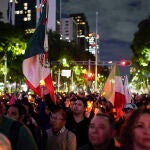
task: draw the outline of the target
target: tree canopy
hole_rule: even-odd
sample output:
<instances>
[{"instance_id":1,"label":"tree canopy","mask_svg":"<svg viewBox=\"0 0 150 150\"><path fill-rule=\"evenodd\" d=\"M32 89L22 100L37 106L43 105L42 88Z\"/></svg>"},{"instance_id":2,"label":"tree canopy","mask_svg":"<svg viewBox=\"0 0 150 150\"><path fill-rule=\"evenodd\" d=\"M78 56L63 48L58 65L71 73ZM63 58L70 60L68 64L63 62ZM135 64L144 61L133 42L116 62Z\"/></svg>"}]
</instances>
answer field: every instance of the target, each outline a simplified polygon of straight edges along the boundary
<instances>
[{"instance_id":1,"label":"tree canopy","mask_svg":"<svg viewBox=\"0 0 150 150\"><path fill-rule=\"evenodd\" d=\"M150 81L148 78L150 74L150 17L148 17L148 18L142 21L138 24L138 31L135 33L133 41L131 47L132 50L134 55L132 60L133 64L132 73L132 81L135 81L135 86L138 86L138 88L148 87L149 83L147 82Z\"/></svg>"},{"instance_id":2,"label":"tree canopy","mask_svg":"<svg viewBox=\"0 0 150 150\"><path fill-rule=\"evenodd\" d=\"M22 66L23 50L25 50L26 46L26 40L25 35L23 30L15 26L12 26L11 24L0 22L0 53L1 57L0 62L2 67L3 65L4 63L4 57L7 56L7 74L10 80L16 81L20 81L22 78ZM1 68L0 73L1 71L0 76L2 80L3 77L4 69L3 67Z\"/></svg>"},{"instance_id":3,"label":"tree canopy","mask_svg":"<svg viewBox=\"0 0 150 150\"><path fill-rule=\"evenodd\" d=\"M149 18L141 22L140 22L138 26L139 30L135 33L132 45L131 46L134 56L133 58L133 62L137 67L137 68L141 69L146 72L150 69L149 66L150 68L150 16Z\"/></svg>"}]
</instances>

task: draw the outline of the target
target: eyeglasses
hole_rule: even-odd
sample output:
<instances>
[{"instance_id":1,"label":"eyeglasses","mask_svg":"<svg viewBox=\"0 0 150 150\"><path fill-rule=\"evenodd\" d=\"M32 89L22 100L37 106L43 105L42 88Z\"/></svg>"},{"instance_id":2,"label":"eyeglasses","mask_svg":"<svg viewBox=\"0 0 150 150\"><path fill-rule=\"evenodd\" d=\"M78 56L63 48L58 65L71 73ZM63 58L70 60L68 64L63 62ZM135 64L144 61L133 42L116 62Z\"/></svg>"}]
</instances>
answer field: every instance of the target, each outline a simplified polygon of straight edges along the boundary
<instances>
[{"instance_id":1,"label":"eyeglasses","mask_svg":"<svg viewBox=\"0 0 150 150\"><path fill-rule=\"evenodd\" d=\"M59 118L54 116L50 116L50 119L53 120L65 120L63 118Z\"/></svg>"}]
</instances>

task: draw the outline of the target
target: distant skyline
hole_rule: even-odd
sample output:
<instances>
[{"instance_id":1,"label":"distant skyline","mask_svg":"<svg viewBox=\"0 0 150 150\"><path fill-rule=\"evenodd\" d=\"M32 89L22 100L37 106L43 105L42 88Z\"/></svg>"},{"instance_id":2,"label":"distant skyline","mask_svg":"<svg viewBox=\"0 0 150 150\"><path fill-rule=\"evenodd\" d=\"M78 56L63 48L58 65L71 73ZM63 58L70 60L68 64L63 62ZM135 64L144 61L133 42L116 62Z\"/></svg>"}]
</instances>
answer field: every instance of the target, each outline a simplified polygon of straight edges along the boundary
<instances>
[{"instance_id":1,"label":"distant skyline","mask_svg":"<svg viewBox=\"0 0 150 150\"><path fill-rule=\"evenodd\" d=\"M85 1L87 0L62 0L62 13L67 13L65 14L74 13L85 13L90 29L91 33L96 31L96 11L100 12L99 13L98 18L98 32L100 35L100 59L103 60L112 60L129 59L133 56L132 52L130 48L130 46L134 37L134 33L138 30L138 24L143 20L147 19L150 14L150 0L116 0L112 2L112 0L94 0L96 1L91 0Z\"/></svg>"},{"instance_id":2,"label":"distant skyline","mask_svg":"<svg viewBox=\"0 0 150 150\"><path fill-rule=\"evenodd\" d=\"M130 59L134 56L130 47L136 31L138 31L138 24L142 21L146 19L150 16L150 0L113 0L115 1L109 0L62 0L62 11L64 14L77 13L84 13L87 18L91 32L95 32L96 30L96 11L100 12L99 13L98 18L98 34L100 34L100 40L99 45L100 43L99 55L100 61L118 61L124 59L130 60L128 59ZM129 67L120 67L120 68L122 75L124 75L129 72Z\"/></svg>"},{"instance_id":3,"label":"distant skyline","mask_svg":"<svg viewBox=\"0 0 150 150\"><path fill-rule=\"evenodd\" d=\"M97 31L100 36L99 46L100 44L99 55L100 61L110 61L112 60L117 61L123 59L131 59L133 55L132 51L130 47L136 31L138 31L138 24L142 21L146 19L150 16L150 0L116 0L112 2L112 0L61 0L62 5L61 10L62 11L62 15L64 14L68 15L72 13L84 13L87 18L88 24L89 22L90 32L95 32L96 30L96 11L100 12L99 13L98 18L98 27ZM0 0L0 9L4 14L5 17L7 14L7 8L8 0Z\"/></svg>"}]
</instances>

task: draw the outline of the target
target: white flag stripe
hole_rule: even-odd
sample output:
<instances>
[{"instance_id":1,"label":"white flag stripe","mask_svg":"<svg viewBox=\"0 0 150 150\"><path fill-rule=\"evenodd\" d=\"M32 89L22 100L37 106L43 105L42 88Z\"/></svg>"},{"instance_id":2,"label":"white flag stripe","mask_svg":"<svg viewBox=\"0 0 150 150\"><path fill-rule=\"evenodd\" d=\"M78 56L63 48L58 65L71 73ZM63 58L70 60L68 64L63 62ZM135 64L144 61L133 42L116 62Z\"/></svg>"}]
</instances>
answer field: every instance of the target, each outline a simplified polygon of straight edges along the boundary
<instances>
[{"instance_id":1,"label":"white flag stripe","mask_svg":"<svg viewBox=\"0 0 150 150\"><path fill-rule=\"evenodd\" d=\"M39 55L35 55L37 56L34 56L24 60L23 63L23 72L29 82L32 83L32 84L34 87L38 87L41 79L45 79L50 73L50 72L49 68L42 67L42 66L39 61Z\"/></svg>"},{"instance_id":2,"label":"white flag stripe","mask_svg":"<svg viewBox=\"0 0 150 150\"><path fill-rule=\"evenodd\" d=\"M125 95L126 103L131 103L131 92L130 92L128 80L128 76L125 76L124 85L124 91Z\"/></svg>"}]
</instances>

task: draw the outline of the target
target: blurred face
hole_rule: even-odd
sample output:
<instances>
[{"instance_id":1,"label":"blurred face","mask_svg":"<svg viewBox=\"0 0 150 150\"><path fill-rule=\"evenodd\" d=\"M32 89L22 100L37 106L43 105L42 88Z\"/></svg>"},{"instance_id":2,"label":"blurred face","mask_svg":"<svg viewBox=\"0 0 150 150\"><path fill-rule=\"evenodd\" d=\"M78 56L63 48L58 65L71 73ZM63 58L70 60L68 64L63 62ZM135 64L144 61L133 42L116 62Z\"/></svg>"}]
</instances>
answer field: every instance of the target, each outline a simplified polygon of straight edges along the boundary
<instances>
[{"instance_id":1,"label":"blurred face","mask_svg":"<svg viewBox=\"0 0 150 150\"><path fill-rule=\"evenodd\" d=\"M73 107L73 113L76 114L81 114L85 112L85 108L83 102L80 100L76 100L76 101Z\"/></svg>"},{"instance_id":2,"label":"blurred face","mask_svg":"<svg viewBox=\"0 0 150 150\"><path fill-rule=\"evenodd\" d=\"M150 114L142 114L137 120L134 126L133 133L134 136L133 141L134 149L137 149L150 150Z\"/></svg>"},{"instance_id":3,"label":"blurred face","mask_svg":"<svg viewBox=\"0 0 150 150\"><path fill-rule=\"evenodd\" d=\"M15 120L18 120L19 118L19 111L17 107L14 107L13 106L9 107L9 109L7 111L7 116Z\"/></svg>"},{"instance_id":4,"label":"blurred face","mask_svg":"<svg viewBox=\"0 0 150 150\"><path fill-rule=\"evenodd\" d=\"M132 109L126 109L125 111L124 109L124 113L123 116L125 120L129 118L134 110Z\"/></svg>"},{"instance_id":5,"label":"blurred face","mask_svg":"<svg viewBox=\"0 0 150 150\"><path fill-rule=\"evenodd\" d=\"M57 113L52 113L51 117L50 118L50 124L51 122L53 132L59 132L64 125L65 125L66 121L62 116L60 112L55 112Z\"/></svg>"},{"instance_id":6,"label":"blurred face","mask_svg":"<svg viewBox=\"0 0 150 150\"><path fill-rule=\"evenodd\" d=\"M70 100L71 99L67 98L64 103L65 103L65 107L68 108L70 105Z\"/></svg>"},{"instance_id":7,"label":"blurred face","mask_svg":"<svg viewBox=\"0 0 150 150\"><path fill-rule=\"evenodd\" d=\"M74 101L70 101L70 109L73 110L73 107L75 103Z\"/></svg>"},{"instance_id":8,"label":"blurred face","mask_svg":"<svg viewBox=\"0 0 150 150\"><path fill-rule=\"evenodd\" d=\"M91 121L89 127L89 133L88 131L89 136L89 140L91 144L95 147L100 147L107 146L109 144L110 140L112 137L112 129L109 122L108 118L103 116L94 116L94 117Z\"/></svg>"}]
</instances>

